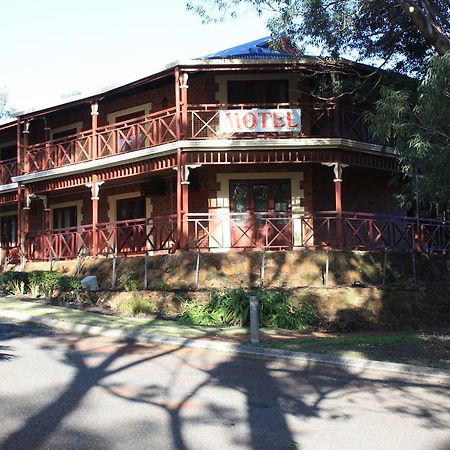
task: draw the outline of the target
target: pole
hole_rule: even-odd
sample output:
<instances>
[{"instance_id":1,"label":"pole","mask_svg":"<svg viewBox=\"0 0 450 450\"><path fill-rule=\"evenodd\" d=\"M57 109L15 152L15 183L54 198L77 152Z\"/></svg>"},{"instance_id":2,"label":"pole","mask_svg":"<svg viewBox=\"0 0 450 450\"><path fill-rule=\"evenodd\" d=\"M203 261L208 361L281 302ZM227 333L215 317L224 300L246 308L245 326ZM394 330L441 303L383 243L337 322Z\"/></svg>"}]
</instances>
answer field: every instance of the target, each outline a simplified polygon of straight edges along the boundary
<instances>
[{"instance_id":1,"label":"pole","mask_svg":"<svg viewBox=\"0 0 450 450\"><path fill-rule=\"evenodd\" d=\"M144 256L144 289L146 290L148 287L148 255L147 251L145 251Z\"/></svg>"},{"instance_id":2,"label":"pole","mask_svg":"<svg viewBox=\"0 0 450 450\"><path fill-rule=\"evenodd\" d=\"M251 344L257 344L260 342L259 333L259 313L258 309L259 300L257 296L253 295L249 297L250 303L250 320Z\"/></svg>"},{"instance_id":3,"label":"pole","mask_svg":"<svg viewBox=\"0 0 450 450\"><path fill-rule=\"evenodd\" d=\"M197 249L196 266L196 271L195 278L196 288L198 291L199 285L199 276L200 258L200 253L199 249Z\"/></svg>"},{"instance_id":4,"label":"pole","mask_svg":"<svg viewBox=\"0 0 450 450\"><path fill-rule=\"evenodd\" d=\"M325 287L328 287L328 283L329 267L329 250L327 250L326 258L325 271Z\"/></svg>"}]
</instances>

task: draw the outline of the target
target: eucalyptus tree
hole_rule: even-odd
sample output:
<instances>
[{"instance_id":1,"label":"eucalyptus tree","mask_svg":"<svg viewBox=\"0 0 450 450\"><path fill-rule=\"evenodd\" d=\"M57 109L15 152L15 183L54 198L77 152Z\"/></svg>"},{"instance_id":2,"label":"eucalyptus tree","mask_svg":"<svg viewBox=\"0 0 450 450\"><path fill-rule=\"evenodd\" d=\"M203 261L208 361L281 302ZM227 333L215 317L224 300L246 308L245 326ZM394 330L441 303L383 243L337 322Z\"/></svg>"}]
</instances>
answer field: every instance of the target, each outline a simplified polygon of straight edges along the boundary
<instances>
[{"instance_id":1,"label":"eucalyptus tree","mask_svg":"<svg viewBox=\"0 0 450 450\"><path fill-rule=\"evenodd\" d=\"M439 216L450 207L450 0L189 0L186 7L199 14L204 22L222 20L227 17L235 17L250 9L264 18L272 35L291 39L302 53L313 45L330 65L324 64L333 74L333 66L342 56L371 64L379 77L366 77L377 87L384 86L377 90L376 113L370 118L373 132L387 144L397 147L404 176L403 187L407 189L399 194L399 199L407 205L416 200L422 209L432 206ZM407 75L413 80L399 88L398 82L392 82L395 78L382 76L380 69L386 69ZM358 96L358 91L341 84L331 91L331 97L350 93ZM356 78L357 87L365 86L360 92L367 92L367 81L362 82Z\"/></svg>"}]
</instances>

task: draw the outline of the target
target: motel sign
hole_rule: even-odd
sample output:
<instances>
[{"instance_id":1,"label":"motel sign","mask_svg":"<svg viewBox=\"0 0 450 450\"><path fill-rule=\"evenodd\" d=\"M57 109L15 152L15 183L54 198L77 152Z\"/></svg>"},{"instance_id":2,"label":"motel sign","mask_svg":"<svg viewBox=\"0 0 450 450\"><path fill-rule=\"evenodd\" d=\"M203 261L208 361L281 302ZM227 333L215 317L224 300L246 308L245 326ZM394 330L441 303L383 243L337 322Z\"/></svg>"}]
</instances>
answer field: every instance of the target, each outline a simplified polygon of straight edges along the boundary
<instances>
[{"instance_id":1,"label":"motel sign","mask_svg":"<svg viewBox=\"0 0 450 450\"><path fill-rule=\"evenodd\" d=\"M250 110L221 110L219 117L219 125L221 133L237 133L260 132L301 132L301 109L252 109Z\"/></svg>"}]
</instances>

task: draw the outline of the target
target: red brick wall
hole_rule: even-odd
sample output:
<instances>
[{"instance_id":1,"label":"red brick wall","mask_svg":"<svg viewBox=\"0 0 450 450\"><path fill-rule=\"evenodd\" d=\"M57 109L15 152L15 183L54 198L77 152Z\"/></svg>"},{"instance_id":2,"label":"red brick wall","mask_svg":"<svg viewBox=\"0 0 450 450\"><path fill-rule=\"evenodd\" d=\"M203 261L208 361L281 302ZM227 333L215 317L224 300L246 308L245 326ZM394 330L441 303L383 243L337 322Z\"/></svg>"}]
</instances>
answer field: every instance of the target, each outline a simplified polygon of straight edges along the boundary
<instances>
[{"instance_id":1,"label":"red brick wall","mask_svg":"<svg viewBox=\"0 0 450 450\"><path fill-rule=\"evenodd\" d=\"M388 185L392 174L387 172L353 167L343 169L342 179L342 206L344 211L348 211L400 215L406 213L400 207L394 198L395 190ZM320 165L314 165L313 170L313 189L314 211L320 211L335 210L334 177L333 168Z\"/></svg>"}]
</instances>

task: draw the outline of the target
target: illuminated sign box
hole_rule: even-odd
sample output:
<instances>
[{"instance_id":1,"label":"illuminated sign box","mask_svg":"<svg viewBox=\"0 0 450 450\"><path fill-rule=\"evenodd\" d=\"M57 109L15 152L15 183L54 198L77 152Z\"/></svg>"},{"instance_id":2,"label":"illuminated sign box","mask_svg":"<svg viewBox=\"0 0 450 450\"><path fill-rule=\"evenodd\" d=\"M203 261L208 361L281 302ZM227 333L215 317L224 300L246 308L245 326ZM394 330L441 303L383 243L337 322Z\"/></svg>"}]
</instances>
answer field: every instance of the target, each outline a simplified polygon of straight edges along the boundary
<instances>
[{"instance_id":1,"label":"illuminated sign box","mask_svg":"<svg viewBox=\"0 0 450 450\"><path fill-rule=\"evenodd\" d=\"M230 133L267 132L301 132L301 109L260 109L240 110L220 110L219 121L220 132L225 134Z\"/></svg>"}]
</instances>

